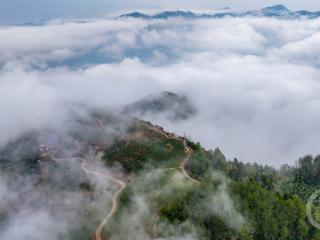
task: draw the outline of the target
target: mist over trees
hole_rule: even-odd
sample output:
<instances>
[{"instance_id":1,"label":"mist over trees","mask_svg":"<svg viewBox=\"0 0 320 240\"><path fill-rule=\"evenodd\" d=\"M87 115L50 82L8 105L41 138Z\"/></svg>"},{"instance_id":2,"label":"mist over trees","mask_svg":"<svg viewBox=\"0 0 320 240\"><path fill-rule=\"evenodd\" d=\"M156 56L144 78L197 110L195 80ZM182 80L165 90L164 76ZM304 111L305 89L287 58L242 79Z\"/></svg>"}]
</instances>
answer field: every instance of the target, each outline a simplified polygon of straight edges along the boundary
<instances>
[{"instance_id":1,"label":"mist over trees","mask_svg":"<svg viewBox=\"0 0 320 240\"><path fill-rule=\"evenodd\" d=\"M320 240L320 231L309 222L310 214L320 224L320 197L316 198L307 212L306 206L311 195L320 188L320 157L319 153L320 131L320 81L320 35L319 12L290 11L280 4L263 10L237 14L229 13L212 18L206 12L178 11L128 15L87 19L43 19L18 25L0 27L0 240L86 240L100 236L114 240Z\"/></svg>"}]
</instances>

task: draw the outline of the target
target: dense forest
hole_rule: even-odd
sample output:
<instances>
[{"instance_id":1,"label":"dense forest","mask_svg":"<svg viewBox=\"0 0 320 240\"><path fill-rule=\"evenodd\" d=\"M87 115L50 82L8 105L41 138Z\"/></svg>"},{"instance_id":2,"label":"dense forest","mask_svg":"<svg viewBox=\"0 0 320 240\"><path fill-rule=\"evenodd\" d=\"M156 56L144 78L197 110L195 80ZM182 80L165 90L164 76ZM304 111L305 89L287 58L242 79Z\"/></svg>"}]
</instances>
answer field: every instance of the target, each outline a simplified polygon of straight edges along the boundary
<instances>
[{"instance_id":1,"label":"dense forest","mask_svg":"<svg viewBox=\"0 0 320 240\"><path fill-rule=\"evenodd\" d=\"M309 198L320 186L320 155L315 157L310 155L298 159L295 166L285 165L278 169L253 163L243 163L236 159L228 160L218 147L214 150L206 150L200 144L187 140L187 146L193 151L186 165L186 170L190 176L198 181L197 185L184 178L181 172L181 162L186 156L185 147L182 141L167 138L150 128L154 126L149 123L140 124L136 123L127 129L127 138L117 138L103 149L103 163L110 167L120 167L129 180L128 185L120 197L120 208L105 231L114 240L128 239L129 234L134 239L201 239L205 240L230 239L250 239L265 240L280 239L315 240L320 239L320 231L309 223L306 213L306 204ZM37 150L39 145L36 134L31 133L0 148L0 166L3 173L12 171L16 174L37 174L39 154ZM73 189L79 184L79 189L94 190L84 179L80 181L77 174L77 182L71 179L64 181L62 190ZM315 205L313 211L315 220L320 222L320 215ZM42 159L42 163L50 164L50 159ZM155 127L163 131L162 127ZM145 124L151 125L149 129ZM52 169L60 169L56 166ZM75 230L71 233L75 236ZM5 219L3 215L0 219ZM89 228L93 228L92 223Z\"/></svg>"}]
</instances>

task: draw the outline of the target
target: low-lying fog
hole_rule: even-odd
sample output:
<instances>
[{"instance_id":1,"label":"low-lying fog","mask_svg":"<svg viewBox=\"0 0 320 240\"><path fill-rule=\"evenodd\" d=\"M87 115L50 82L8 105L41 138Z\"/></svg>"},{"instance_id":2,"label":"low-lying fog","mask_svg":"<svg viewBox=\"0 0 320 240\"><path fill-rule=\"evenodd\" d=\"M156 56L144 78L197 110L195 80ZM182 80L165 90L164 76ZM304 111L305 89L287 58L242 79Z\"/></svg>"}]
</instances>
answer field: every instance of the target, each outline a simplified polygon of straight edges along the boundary
<instances>
[{"instance_id":1,"label":"low-lying fog","mask_svg":"<svg viewBox=\"0 0 320 240\"><path fill-rule=\"evenodd\" d=\"M242 161L256 162L278 166L284 163L293 163L302 155L319 152L318 144L320 140L320 98L320 69L320 20L282 20L259 18L228 18L212 20L191 20L174 19L149 21L129 19L119 19L115 20L97 19L87 21L67 22L62 20L52 21L43 26L5 27L0 28L0 132L0 143L3 144L30 129L37 129L63 120L67 113L65 106L71 103L81 104L116 111L124 106L148 95L166 91L170 91L187 96L197 109L197 115L185 121L173 122L160 116L149 116L148 118L170 130L185 133L208 148L220 147L228 158L236 157Z\"/></svg>"}]
</instances>

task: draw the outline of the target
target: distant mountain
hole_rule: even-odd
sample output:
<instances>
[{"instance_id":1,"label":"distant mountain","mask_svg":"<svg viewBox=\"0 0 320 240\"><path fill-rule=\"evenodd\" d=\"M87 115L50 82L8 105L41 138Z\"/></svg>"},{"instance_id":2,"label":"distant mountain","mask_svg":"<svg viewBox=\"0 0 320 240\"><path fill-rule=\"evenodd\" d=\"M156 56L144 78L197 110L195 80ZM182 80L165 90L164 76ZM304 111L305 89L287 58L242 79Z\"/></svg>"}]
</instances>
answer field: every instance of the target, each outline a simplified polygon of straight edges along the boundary
<instances>
[{"instance_id":1,"label":"distant mountain","mask_svg":"<svg viewBox=\"0 0 320 240\"><path fill-rule=\"evenodd\" d=\"M290 15L291 13L291 11L287 9L284 5L277 5L273 6L264 8L261 10L262 14L267 15L273 16L277 16Z\"/></svg>"},{"instance_id":2,"label":"distant mountain","mask_svg":"<svg viewBox=\"0 0 320 240\"><path fill-rule=\"evenodd\" d=\"M128 106L122 112L129 115L137 116L152 115L162 115L169 119L169 120L176 121L187 119L195 115L196 111L195 107L194 107L187 97L178 95L174 93L168 92L164 92L158 95L151 95Z\"/></svg>"},{"instance_id":3,"label":"distant mountain","mask_svg":"<svg viewBox=\"0 0 320 240\"><path fill-rule=\"evenodd\" d=\"M120 18L129 17L147 19L165 19L175 17L189 18L194 19L192 18L206 17L210 17L210 15L201 14L199 15L190 11L166 11L153 15L149 15L138 12L129 13L127 14L121 15Z\"/></svg>"},{"instance_id":4,"label":"distant mountain","mask_svg":"<svg viewBox=\"0 0 320 240\"><path fill-rule=\"evenodd\" d=\"M157 19L166 19L176 17L184 18L189 19L215 18L234 17L244 17L248 16L259 17L274 17L284 19L291 19L306 18L311 19L315 18L320 17L320 11L316 12L313 12L302 10L294 12L291 11L283 5L276 5L257 10L242 12L235 12L227 11L218 13L206 14L200 14L189 11L166 11L158 13L154 15L150 15L138 12L135 12L121 15L120 18L126 18L130 17L133 18L150 19L148 20ZM228 8L224 10L229 10Z\"/></svg>"},{"instance_id":5,"label":"distant mountain","mask_svg":"<svg viewBox=\"0 0 320 240\"><path fill-rule=\"evenodd\" d=\"M298 17L306 17L310 19L316 18L320 17L320 11L314 12L312 12L304 10L301 10L294 13L294 15Z\"/></svg>"},{"instance_id":6,"label":"distant mountain","mask_svg":"<svg viewBox=\"0 0 320 240\"><path fill-rule=\"evenodd\" d=\"M31 21L18 24L20 26L40 26L44 25L52 19L49 18L42 18L35 20Z\"/></svg>"}]
</instances>

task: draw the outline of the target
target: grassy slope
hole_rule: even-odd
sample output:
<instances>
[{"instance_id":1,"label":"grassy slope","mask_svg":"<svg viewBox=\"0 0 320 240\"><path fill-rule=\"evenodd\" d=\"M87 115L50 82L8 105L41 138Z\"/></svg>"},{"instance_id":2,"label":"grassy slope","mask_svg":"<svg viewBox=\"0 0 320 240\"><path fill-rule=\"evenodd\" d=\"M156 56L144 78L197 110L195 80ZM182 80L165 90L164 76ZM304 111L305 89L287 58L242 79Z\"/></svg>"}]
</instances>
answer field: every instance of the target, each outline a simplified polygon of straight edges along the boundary
<instances>
[{"instance_id":1,"label":"grassy slope","mask_svg":"<svg viewBox=\"0 0 320 240\"><path fill-rule=\"evenodd\" d=\"M116 141L113 145L106 149L103 158L108 165L111 166L116 162L120 163L124 170L129 173L133 172L137 172L144 169L165 168L178 167L182 159L185 155L184 151L184 147L181 141L168 139L161 135L143 126L138 126L131 134L134 136L137 135L140 137L132 138L128 144L126 140L120 141Z\"/></svg>"}]
</instances>

